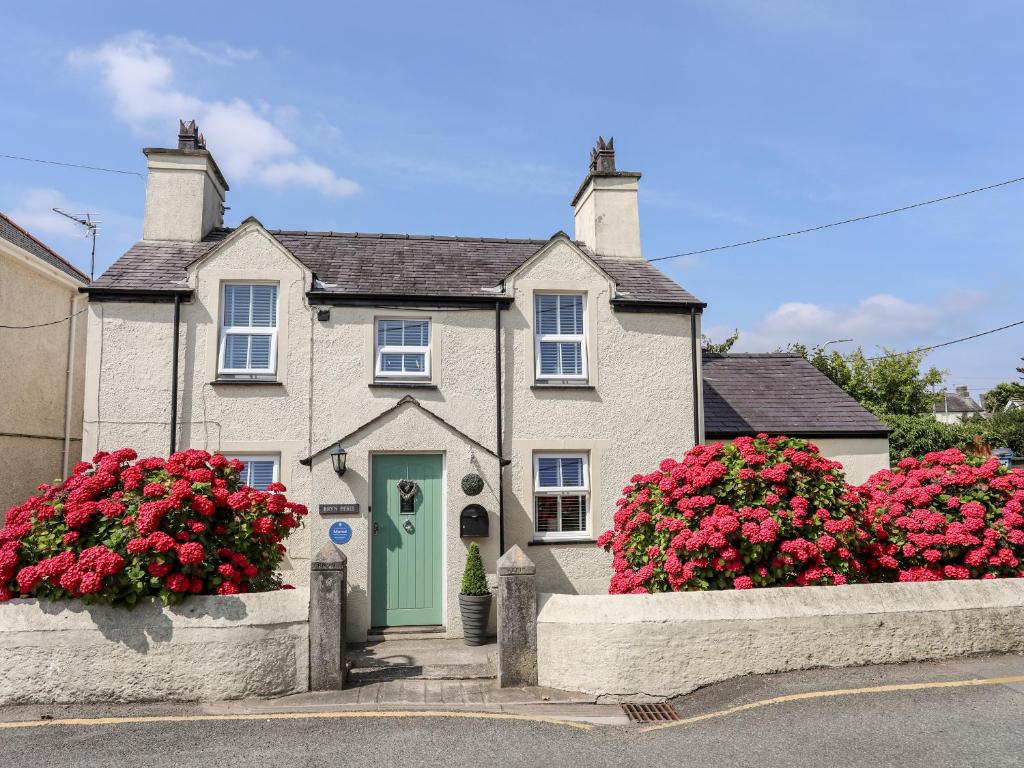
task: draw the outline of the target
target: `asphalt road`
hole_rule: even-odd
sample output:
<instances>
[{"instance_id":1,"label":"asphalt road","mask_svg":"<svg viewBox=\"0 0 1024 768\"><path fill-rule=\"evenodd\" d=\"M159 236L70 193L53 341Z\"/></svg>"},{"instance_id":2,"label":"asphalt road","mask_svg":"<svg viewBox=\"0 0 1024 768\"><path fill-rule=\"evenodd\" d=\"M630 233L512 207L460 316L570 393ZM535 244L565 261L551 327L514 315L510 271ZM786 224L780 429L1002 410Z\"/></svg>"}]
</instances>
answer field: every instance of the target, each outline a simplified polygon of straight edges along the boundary
<instances>
[{"instance_id":1,"label":"asphalt road","mask_svg":"<svg viewBox=\"0 0 1024 768\"><path fill-rule=\"evenodd\" d=\"M902 768L950 766L1012 766L1024 764L1024 684L1018 682L863 693L778 703L646 733L638 727L580 727L533 721L436 717L359 717L191 721L40 726L0 729L0 766L27 768L38 766L126 766L239 768L243 766L509 766L747 766L898 766ZM683 714L717 712L754 699L763 690L773 694L808 690L808 681L822 691L821 682L850 683L844 673L821 673L817 678L776 676L766 684L753 677L678 703ZM947 668L929 667L930 679L962 679L973 670L962 661ZM985 671L1023 675L1022 657L1003 657L995 670L990 663ZM869 683L920 678L894 667L879 669Z\"/></svg>"}]
</instances>

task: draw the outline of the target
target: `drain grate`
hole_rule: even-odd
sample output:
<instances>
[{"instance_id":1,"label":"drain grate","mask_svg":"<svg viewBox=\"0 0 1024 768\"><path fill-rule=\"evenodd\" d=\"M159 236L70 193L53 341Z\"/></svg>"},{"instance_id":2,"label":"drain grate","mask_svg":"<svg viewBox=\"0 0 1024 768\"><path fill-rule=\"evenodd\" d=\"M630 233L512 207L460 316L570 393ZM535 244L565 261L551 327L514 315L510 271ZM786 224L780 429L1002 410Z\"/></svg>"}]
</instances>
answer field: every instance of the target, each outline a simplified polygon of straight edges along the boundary
<instances>
[{"instance_id":1,"label":"drain grate","mask_svg":"<svg viewBox=\"0 0 1024 768\"><path fill-rule=\"evenodd\" d=\"M679 720L678 712L667 702L641 704L633 703L621 703L621 708L632 722L658 722Z\"/></svg>"}]
</instances>

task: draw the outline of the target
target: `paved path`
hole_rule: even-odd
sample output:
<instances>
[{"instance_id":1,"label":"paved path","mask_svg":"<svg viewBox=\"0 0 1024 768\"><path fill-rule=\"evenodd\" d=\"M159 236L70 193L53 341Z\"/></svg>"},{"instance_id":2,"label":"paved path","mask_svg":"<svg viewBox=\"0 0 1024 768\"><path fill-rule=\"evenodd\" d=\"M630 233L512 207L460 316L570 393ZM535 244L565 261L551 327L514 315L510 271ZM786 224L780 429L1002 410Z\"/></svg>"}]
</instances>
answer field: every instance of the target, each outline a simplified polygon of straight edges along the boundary
<instances>
[{"instance_id":1,"label":"paved path","mask_svg":"<svg viewBox=\"0 0 1024 768\"><path fill-rule=\"evenodd\" d=\"M451 766L669 765L678 766L884 766L915 767L1021 765L1021 721L1024 716L1024 656L997 656L938 663L809 672L745 678L709 688L674 702L685 722L659 730L556 720L585 707L561 704L521 706L519 712L449 713L340 710L325 701L298 712L277 701L226 705L99 708L7 708L0 711L0 765L149 766L322 766L326 765ZM39 721L41 714L56 718L94 718L113 713L128 718L77 722ZM146 714L158 719L140 723Z\"/></svg>"}]
</instances>

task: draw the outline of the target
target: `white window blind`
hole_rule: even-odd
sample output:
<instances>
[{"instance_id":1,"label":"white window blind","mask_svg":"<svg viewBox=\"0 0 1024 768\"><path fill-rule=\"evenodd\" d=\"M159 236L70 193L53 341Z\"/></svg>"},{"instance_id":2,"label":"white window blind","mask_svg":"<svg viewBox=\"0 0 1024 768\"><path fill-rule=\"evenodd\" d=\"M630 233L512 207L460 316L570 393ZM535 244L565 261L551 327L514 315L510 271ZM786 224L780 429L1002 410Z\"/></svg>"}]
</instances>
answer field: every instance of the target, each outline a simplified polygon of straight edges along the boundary
<instances>
[{"instance_id":1,"label":"white window blind","mask_svg":"<svg viewBox=\"0 0 1024 768\"><path fill-rule=\"evenodd\" d=\"M276 369L276 352L278 317L278 286L274 284L247 284L227 283L223 285L219 372L226 374L274 374Z\"/></svg>"},{"instance_id":2,"label":"white window blind","mask_svg":"<svg viewBox=\"0 0 1024 768\"><path fill-rule=\"evenodd\" d=\"M430 321L425 319L378 319L376 327L375 360L375 373L376 377L426 379L430 377Z\"/></svg>"},{"instance_id":3,"label":"white window blind","mask_svg":"<svg viewBox=\"0 0 1024 768\"><path fill-rule=\"evenodd\" d=\"M238 456L230 457L242 462L243 468L240 474L240 482L258 490L265 490L271 483L279 481L279 456Z\"/></svg>"},{"instance_id":4,"label":"white window blind","mask_svg":"<svg viewBox=\"0 0 1024 768\"><path fill-rule=\"evenodd\" d=\"M589 531L588 522L589 483L587 455L583 454L536 454L534 458L535 535L538 539L577 538Z\"/></svg>"},{"instance_id":5,"label":"white window blind","mask_svg":"<svg viewBox=\"0 0 1024 768\"><path fill-rule=\"evenodd\" d=\"M583 380L587 379L584 325L584 297L580 294L535 294L536 371L538 380L562 379Z\"/></svg>"}]
</instances>

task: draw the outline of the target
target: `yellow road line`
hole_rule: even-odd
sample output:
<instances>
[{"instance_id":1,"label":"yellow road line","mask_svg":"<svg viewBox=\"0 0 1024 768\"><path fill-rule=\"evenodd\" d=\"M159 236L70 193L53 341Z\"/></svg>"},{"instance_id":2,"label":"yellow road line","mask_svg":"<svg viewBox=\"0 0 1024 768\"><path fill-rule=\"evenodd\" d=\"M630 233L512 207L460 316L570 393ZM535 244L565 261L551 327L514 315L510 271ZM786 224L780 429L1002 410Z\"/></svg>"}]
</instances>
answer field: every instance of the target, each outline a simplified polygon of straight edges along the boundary
<instances>
[{"instance_id":1,"label":"yellow road line","mask_svg":"<svg viewBox=\"0 0 1024 768\"><path fill-rule=\"evenodd\" d=\"M643 733L687 725L763 707L798 701L843 696L943 688L949 688L1017 683L1024 683L1024 675L993 678L899 684L855 688L814 691L791 694L752 702L667 723L645 727L639 730Z\"/></svg>"},{"instance_id":2,"label":"yellow road line","mask_svg":"<svg viewBox=\"0 0 1024 768\"><path fill-rule=\"evenodd\" d=\"M507 713L430 710L396 710L392 711L340 711L230 714L142 716L87 718L74 718L28 721L0 722L0 729L21 729L54 726L96 726L147 723L168 723L214 721L248 721L322 719L393 718L457 718L524 721L566 726L583 730L592 730L592 724L564 720L548 717L511 714Z\"/></svg>"}]
</instances>

